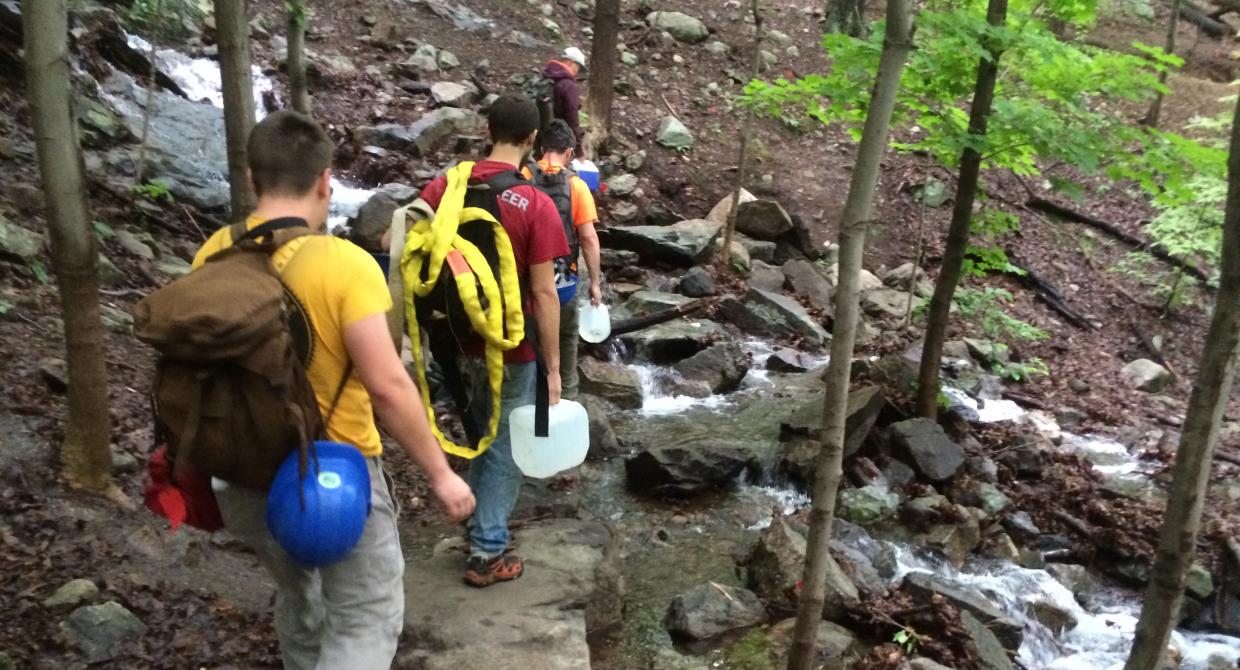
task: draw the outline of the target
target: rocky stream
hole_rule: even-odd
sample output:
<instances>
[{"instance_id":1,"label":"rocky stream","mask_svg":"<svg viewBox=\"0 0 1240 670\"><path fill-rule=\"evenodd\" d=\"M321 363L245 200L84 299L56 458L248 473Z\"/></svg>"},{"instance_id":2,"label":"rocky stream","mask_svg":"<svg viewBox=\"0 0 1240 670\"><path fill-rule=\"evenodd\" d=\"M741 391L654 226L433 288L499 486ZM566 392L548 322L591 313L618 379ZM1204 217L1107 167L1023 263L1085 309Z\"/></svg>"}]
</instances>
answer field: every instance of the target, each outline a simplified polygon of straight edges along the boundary
<instances>
[{"instance_id":1,"label":"rocky stream","mask_svg":"<svg viewBox=\"0 0 1240 670\"><path fill-rule=\"evenodd\" d=\"M806 260L794 223L778 204L746 195L747 220L731 257L750 273L741 286L719 286L698 266L718 244L721 208L698 219L610 227L602 233L614 318L638 317L705 299L703 309L584 350L581 385L591 416L591 459L575 473L549 482L530 482L521 508L530 519L516 534L530 573L519 582L476 593L458 585L459 539L407 527L410 650L397 659L401 668L461 668L503 661L510 667L686 670L775 668L786 647L805 548L805 510L823 398L821 377L829 335L823 324L834 284L830 259ZM830 603L819 635L825 668L868 656L902 628L928 640L939 632L925 614L945 604L957 612L960 669L1115 670L1122 667L1140 605L1140 590L1115 579L1116 570L1084 564L1066 536L1041 531L1004 491L1013 480L1038 480L1051 453L1086 458L1109 492L1154 501L1162 494L1144 462L1114 436L1072 433L1072 408L1028 411L1002 395L1002 383L990 371L1007 363L997 344L970 340L950 342L945 368L956 430L904 416L894 395L908 379L916 351L857 361L858 383L850 398L846 474L851 486L840 491ZM169 83L154 93L148 152L151 176L163 181L178 201L216 212L227 202L219 71L212 59L160 48L157 67ZM121 68L112 67L92 80L94 95L80 99L92 172L133 173L134 148L116 139L140 136L147 90ZM1202 567L1193 574L1185 626L1172 641L1180 669L1213 670L1238 667L1240 639L1222 633L1240 619L1240 600ZM336 183L330 231L363 240L384 224L384 213L417 194L410 186ZM866 338L897 330L909 303L925 292L925 272L913 266L865 277ZM354 129L364 152L422 151L477 123L476 112L443 106L414 127ZM865 608L899 593L907 599L895 627L863 621ZM1007 426L1024 441L1001 449L982 449L970 427ZM145 57L150 45L132 36L102 41L112 61ZM267 106L273 83L255 68L257 109ZM923 670L945 667L920 657L911 666Z\"/></svg>"}]
</instances>

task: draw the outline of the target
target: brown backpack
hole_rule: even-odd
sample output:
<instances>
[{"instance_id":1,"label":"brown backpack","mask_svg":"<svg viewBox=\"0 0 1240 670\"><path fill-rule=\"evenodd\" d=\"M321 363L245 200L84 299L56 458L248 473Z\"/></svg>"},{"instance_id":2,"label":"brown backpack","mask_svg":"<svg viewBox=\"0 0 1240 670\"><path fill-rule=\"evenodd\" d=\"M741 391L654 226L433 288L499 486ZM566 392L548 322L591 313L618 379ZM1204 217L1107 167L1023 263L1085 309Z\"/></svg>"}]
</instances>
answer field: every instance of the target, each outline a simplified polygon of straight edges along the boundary
<instances>
[{"instance_id":1,"label":"brown backpack","mask_svg":"<svg viewBox=\"0 0 1240 670\"><path fill-rule=\"evenodd\" d=\"M156 439L166 444L175 474L190 464L197 473L266 492L280 465L291 451L301 449L304 474L307 444L321 435L325 424L289 327L289 303L293 300L272 261L271 254L286 242L312 233L302 219L288 218L269 221L246 233L244 224L233 225L233 245L211 256L201 267L144 298L135 308L135 335L161 353L151 391L156 425Z\"/></svg>"}]
</instances>

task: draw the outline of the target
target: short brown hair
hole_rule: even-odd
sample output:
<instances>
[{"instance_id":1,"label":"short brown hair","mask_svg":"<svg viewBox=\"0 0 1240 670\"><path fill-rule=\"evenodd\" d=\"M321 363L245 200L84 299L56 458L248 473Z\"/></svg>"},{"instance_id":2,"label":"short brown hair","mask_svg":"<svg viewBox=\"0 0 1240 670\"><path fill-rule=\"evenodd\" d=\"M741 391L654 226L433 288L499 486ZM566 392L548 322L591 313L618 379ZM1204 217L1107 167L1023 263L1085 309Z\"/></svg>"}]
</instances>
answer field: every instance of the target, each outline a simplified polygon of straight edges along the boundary
<instances>
[{"instance_id":1,"label":"short brown hair","mask_svg":"<svg viewBox=\"0 0 1240 670\"><path fill-rule=\"evenodd\" d=\"M247 145L248 163L256 195L275 194L301 196L310 191L323 171L331 167L334 145L321 126L310 117L290 110L281 110L267 116L252 129Z\"/></svg>"}]
</instances>

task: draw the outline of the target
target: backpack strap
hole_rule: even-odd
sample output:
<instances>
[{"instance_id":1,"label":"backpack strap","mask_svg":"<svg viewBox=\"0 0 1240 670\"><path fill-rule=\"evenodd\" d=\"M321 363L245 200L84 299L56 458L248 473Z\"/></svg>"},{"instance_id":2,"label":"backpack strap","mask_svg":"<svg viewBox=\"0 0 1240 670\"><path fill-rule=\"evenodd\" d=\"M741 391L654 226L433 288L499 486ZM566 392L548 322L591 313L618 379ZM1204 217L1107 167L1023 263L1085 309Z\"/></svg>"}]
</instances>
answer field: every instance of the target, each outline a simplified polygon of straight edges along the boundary
<instances>
[{"instance_id":1,"label":"backpack strap","mask_svg":"<svg viewBox=\"0 0 1240 670\"><path fill-rule=\"evenodd\" d=\"M308 222L299 217L282 217L267 221L252 229L246 230L246 225L244 221L234 223L231 230L232 236L232 244L235 246L243 242L254 240L258 241L265 237L269 237L274 242L276 231L294 228L309 228ZM237 233L239 228L244 231L239 237Z\"/></svg>"}]
</instances>

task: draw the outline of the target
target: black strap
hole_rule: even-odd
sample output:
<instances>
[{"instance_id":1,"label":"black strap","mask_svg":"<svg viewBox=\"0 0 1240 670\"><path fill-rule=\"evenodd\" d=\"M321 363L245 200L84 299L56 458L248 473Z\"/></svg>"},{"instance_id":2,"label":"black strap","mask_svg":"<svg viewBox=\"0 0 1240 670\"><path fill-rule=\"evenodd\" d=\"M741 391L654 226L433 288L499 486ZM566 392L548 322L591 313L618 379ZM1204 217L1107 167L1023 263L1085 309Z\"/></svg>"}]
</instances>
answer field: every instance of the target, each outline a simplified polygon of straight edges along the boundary
<instances>
[{"instance_id":1,"label":"black strap","mask_svg":"<svg viewBox=\"0 0 1240 670\"><path fill-rule=\"evenodd\" d=\"M256 240L273 235L277 230L300 227L308 227L308 223L300 217L283 217L267 221L247 231L238 238L235 234L239 228L246 225L244 221L233 224L233 245L237 245L244 241Z\"/></svg>"},{"instance_id":2,"label":"black strap","mask_svg":"<svg viewBox=\"0 0 1240 670\"><path fill-rule=\"evenodd\" d=\"M541 350L536 319L530 314L525 314L525 340L529 342L535 355L536 375L535 416L534 433L535 437L549 437L549 387L547 379L549 372ZM528 294L528 286L527 282L522 282L524 288Z\"/></svg>"},{"instance_id":3,"label":"black strap","mask_svg":"<svg viewBox=\"0 0 1240 670\"><path fill-rule=\"evenodd\" d=\"M329 407L329 410L323 421L324 431L325 433L328 426L351 376L353 371L353 362L350 360L346 365L340 382L334 394L333 399Z\"/></svg>"}]
</instances>

